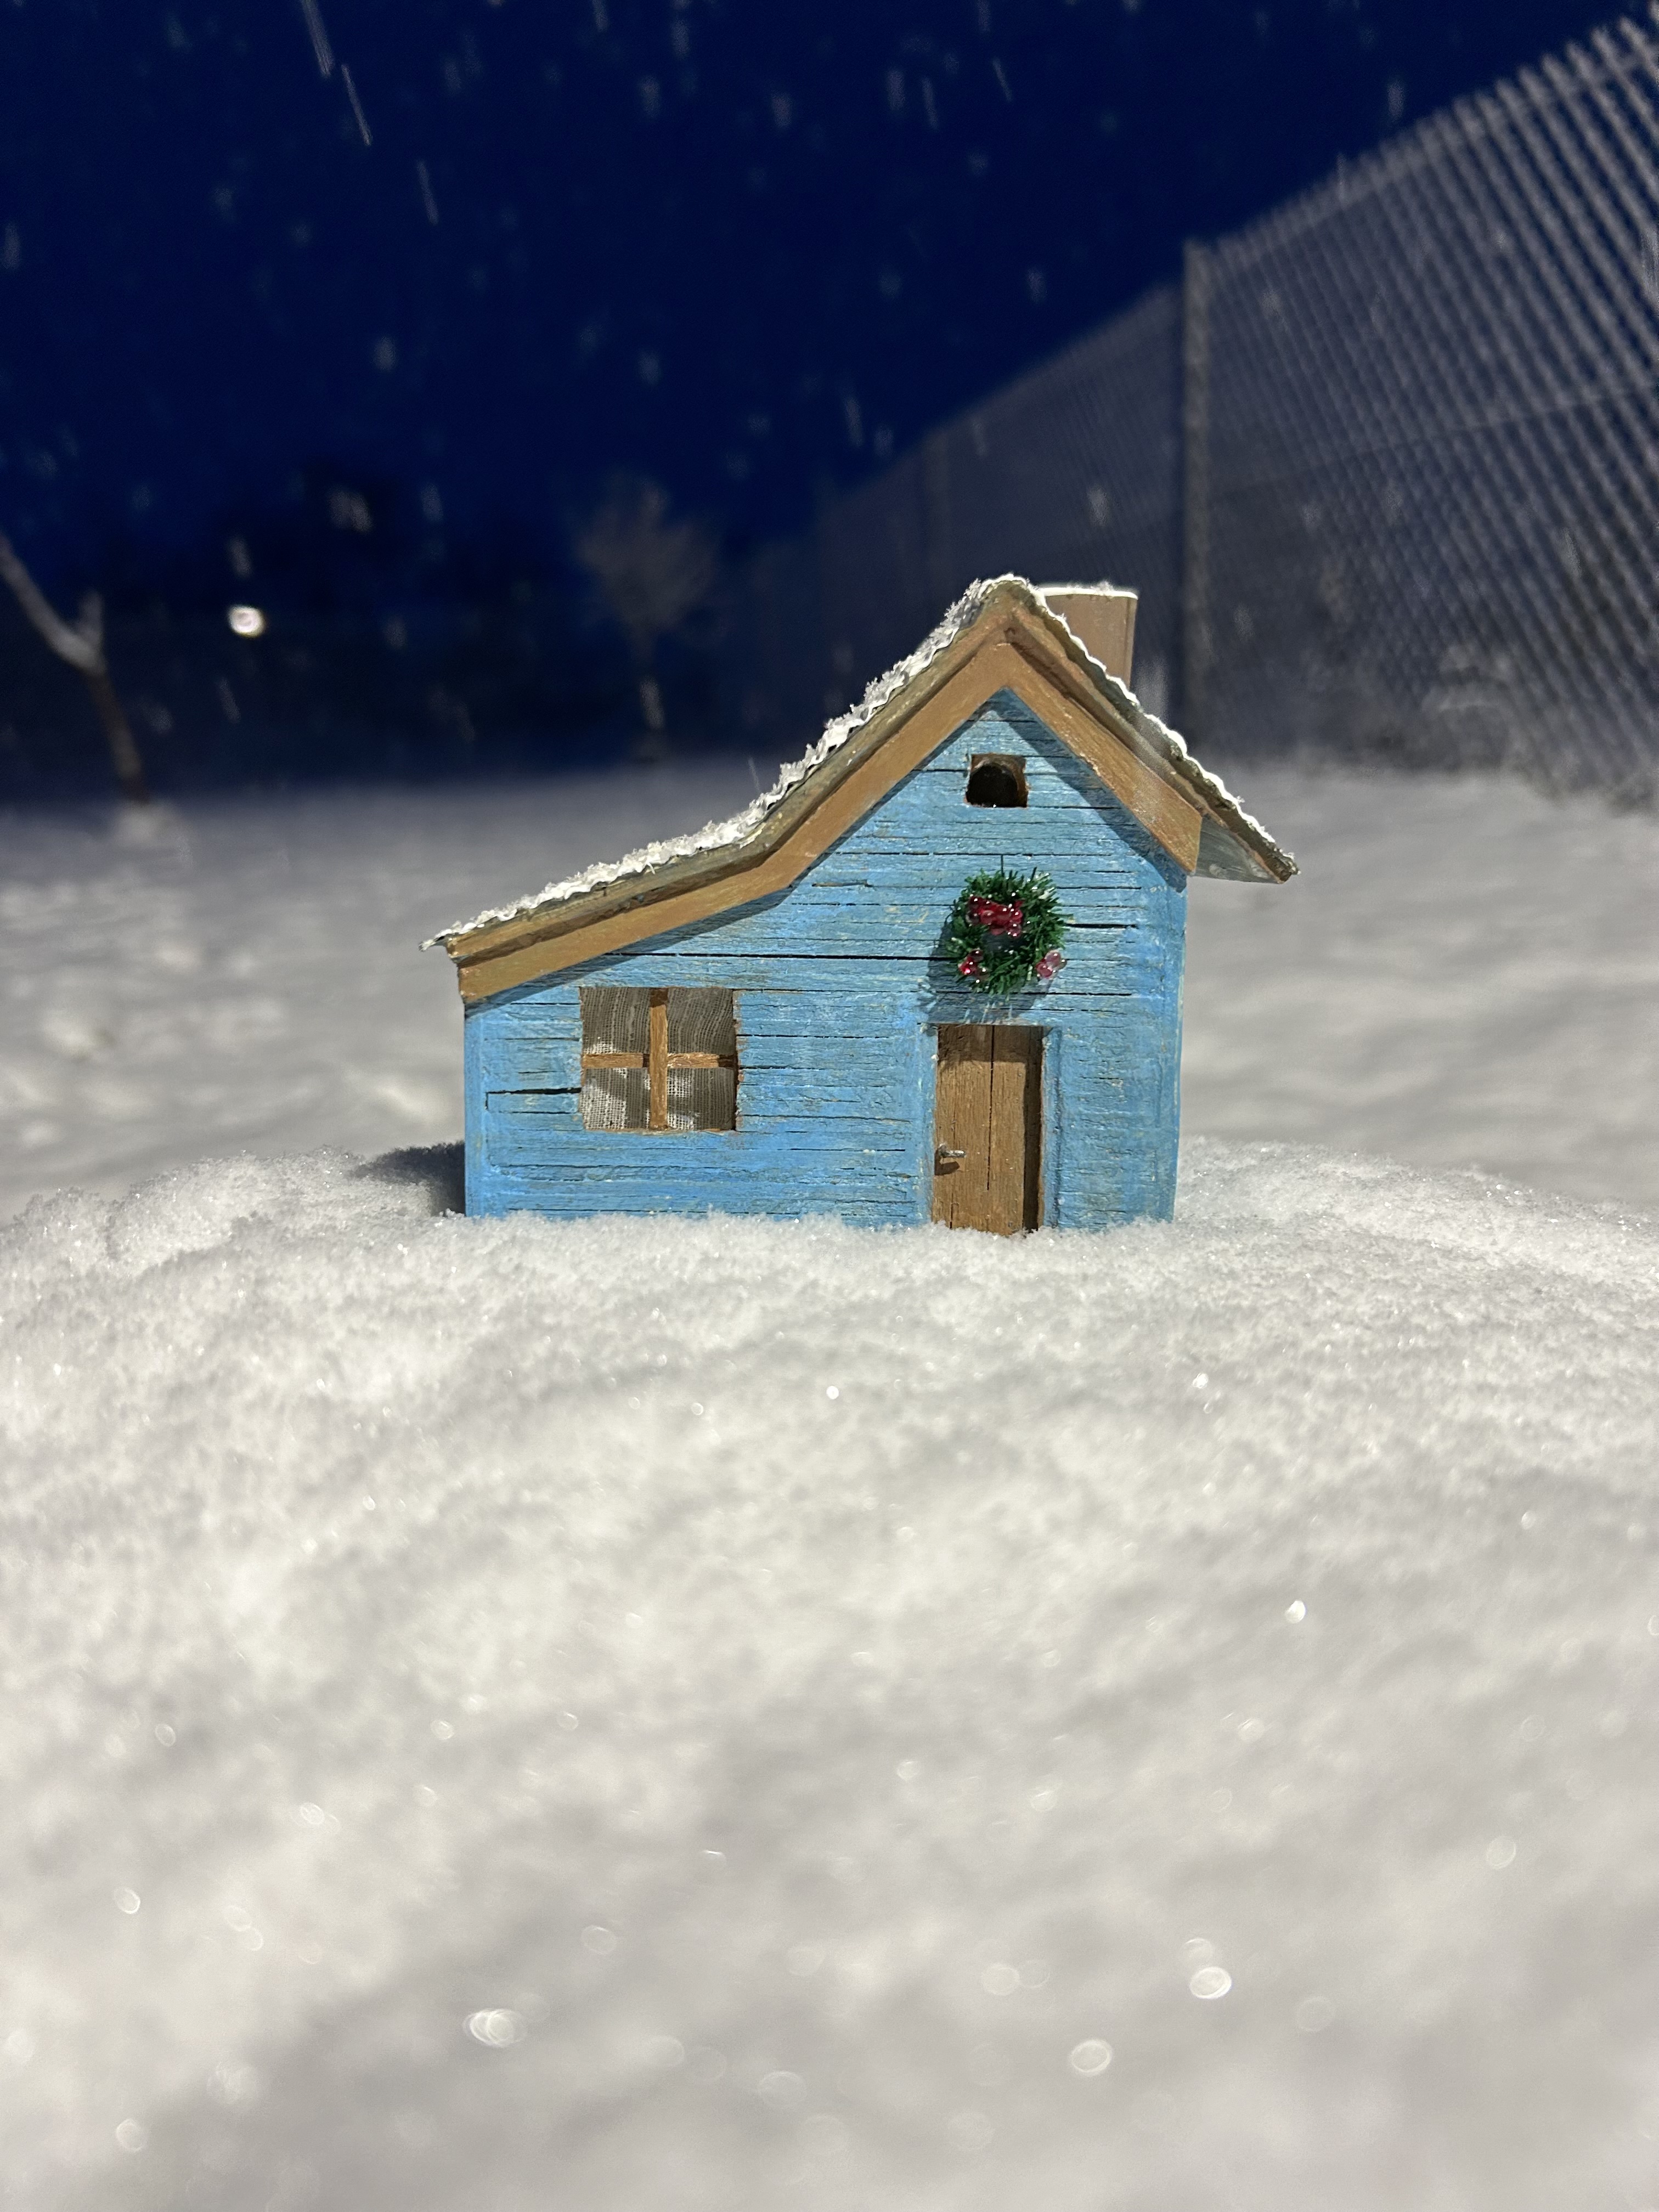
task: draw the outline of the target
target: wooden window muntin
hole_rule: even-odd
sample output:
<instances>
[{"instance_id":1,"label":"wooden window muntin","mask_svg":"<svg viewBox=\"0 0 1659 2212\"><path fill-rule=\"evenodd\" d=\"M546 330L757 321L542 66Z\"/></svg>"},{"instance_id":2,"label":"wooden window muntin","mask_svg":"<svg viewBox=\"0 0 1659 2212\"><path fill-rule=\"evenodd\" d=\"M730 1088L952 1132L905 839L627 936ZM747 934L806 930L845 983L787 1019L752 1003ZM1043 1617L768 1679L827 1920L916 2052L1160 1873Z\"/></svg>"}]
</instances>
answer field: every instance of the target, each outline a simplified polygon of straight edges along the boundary
<instances>
[{"instance_id":1,"label":"wooden window muntin","mask_svg":"<svg viewBox=\"0 0 1659 2212\"><path fill-rule=\"evenodd\" d=\"M737 1071L734 994L714 989L600 986L581 990L584 1041L581 1054L583 1118L586 1127L612 1133L628 1130L670 1134L734 1128ZM725 1031L734 1048L725 1052L673 1047L671 1030L688 1023ZM646 1017L638 1048L616 1048L586 1042L592 1028L640 1031L640 1013ZM589 1073L621 1073L624 1083L595 1098L589 1089ZM731 1088L681 1079L698 1071L730 1071ZM603 1114L619 1104L623 1119L595 1118L590 1107ZM635 1101L644 1108L643 1120L632 1118ZM626 1079L635 1073L644 1079L638 1085Z\"/></svg>"}]
</instances>

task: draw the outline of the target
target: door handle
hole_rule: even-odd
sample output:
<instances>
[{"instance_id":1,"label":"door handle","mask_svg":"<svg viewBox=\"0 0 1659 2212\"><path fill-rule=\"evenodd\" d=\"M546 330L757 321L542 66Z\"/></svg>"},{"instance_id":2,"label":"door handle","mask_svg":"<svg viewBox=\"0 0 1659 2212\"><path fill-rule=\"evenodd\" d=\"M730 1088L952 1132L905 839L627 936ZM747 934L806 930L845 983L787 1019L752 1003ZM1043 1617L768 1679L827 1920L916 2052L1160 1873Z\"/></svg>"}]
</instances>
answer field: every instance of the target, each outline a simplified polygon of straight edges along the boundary
<instances>
[{"instance_id":1,"label":"door handle","mask_svg":"<svg viewBox=\"0 0 1659 2212\"><path fill-rule=\"evenodd\" d=\"M968 1155L965 1150L939 1146L935 1148L934 1158L936 1172L949 1164L965 1160Z\"/></svg>"}]
</instances>

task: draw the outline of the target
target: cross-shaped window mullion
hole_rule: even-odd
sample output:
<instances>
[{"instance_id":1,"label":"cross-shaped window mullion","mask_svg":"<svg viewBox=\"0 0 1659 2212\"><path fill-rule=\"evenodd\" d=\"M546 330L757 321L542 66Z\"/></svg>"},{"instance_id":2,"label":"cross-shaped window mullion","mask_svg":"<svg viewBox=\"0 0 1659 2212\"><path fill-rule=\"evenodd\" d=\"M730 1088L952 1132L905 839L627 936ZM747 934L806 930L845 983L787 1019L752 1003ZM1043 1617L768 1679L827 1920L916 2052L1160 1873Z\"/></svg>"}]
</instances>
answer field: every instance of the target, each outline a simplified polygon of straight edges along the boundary
<instances>
[{"instance_id":1,"label":"cross-shaped window mullion","mask_svg":"<svg viewBox=\"0 0 1659 2212\"><path fill-rule=\"evenodd\" d=\"M647 1068L648 1089L648 1130L663 1133L668 1129L668 1083L669 1054L668 994L665 989L653 989L649 995Z\"/></svg>"}]
</instances>

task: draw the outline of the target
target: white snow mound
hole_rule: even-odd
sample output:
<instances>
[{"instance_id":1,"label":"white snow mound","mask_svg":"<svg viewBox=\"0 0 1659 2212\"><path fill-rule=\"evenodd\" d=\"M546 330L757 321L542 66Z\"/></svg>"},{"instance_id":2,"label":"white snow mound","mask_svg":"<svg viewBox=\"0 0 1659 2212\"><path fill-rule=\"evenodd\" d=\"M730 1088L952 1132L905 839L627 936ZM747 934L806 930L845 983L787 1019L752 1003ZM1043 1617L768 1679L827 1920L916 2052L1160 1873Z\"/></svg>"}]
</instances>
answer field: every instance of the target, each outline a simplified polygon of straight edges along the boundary
<instances>
[{"instance_id":1,"label":"white snow mound","mask_svg":"<svg viewBox=\"0 0 1659 2212\"><path fill-rule=\"evenodd\" d=\"M0 2201L40 2211L374 2206L408 2212L771 2212L781 2204L863 2212L1167 2212L1167 2207L1547 2212L1649 2201L1659 1622L1652 1586L1659 1226L1650 1218L1308 1150L1189 1145L1176 1224L1021 1241L726 1220L471 1221L442 1212L453 1154L204 1164L117 1199L43 1198L0 1231L0 1661L3 1661Z\"/></svg>"}]
</instances>

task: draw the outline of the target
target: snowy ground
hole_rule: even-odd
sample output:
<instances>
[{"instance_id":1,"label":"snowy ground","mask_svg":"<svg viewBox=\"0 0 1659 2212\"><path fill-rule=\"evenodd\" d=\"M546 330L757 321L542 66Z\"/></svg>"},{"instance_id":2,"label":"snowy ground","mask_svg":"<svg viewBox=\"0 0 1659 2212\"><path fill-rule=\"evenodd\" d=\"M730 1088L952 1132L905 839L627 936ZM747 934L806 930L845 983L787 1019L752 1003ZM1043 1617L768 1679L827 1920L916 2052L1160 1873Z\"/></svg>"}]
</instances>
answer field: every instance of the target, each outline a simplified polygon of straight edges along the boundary
<instances>
[{"instance_id":1,"label":"snowy ground","mask_svg":"<svg viewBox=\"0 0 1659 2212\"><path fill-rule=\"evenodd\" d=\"M39 1200L0 1234L0 2203L10 2212L1652 2212L1656 2021L1659 1231L1654 1158L1653 825L1489 785L1250 778L1244 794L1310 868L1285 891L1194 889L1188 1129L1176 1224L1019 1243L811 1224L470 1223L445 1212L453 1157L202 1159L333 1140L366 1152L453 1134L455 1020L446 962L410 949L423 927L744 795L678 775L623 787L204 809L146 848L70 823L5 826L1 848L9 1202L73 1176L106 1193ZM1472 1161L1577 1198L1385 1164L1382 1150L1437 1168Z\"/></svg>"}]
</instances>

